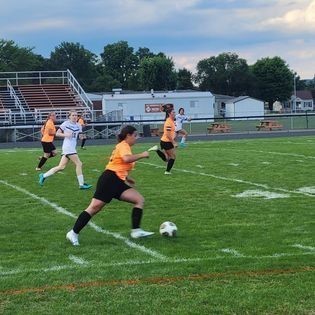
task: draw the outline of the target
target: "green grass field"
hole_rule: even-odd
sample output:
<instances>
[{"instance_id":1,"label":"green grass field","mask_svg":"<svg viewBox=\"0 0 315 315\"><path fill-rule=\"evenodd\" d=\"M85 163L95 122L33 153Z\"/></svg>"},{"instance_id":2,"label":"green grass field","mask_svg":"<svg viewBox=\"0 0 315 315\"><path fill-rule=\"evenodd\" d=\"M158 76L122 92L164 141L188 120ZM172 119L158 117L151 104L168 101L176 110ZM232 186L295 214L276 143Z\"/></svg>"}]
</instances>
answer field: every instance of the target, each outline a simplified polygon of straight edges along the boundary
<instances>
[{"instance_id":1,"label":"green grass field","mask_svg":"<svg viewBox=\"0 0 315 315\"><path fill-rule=\"evenodd\" d=\"M189 141L186 149L177 149L177 159L171 176L164 176L165 166L153 151L149 159L139 161L132 175L136 180L137 188L146 199L142 228L156 232L155 236L145 239L134 240L129 237L131 205L114 201L95 217L80 235L80 247L73 247L65 238L66 232L72 227L76 217L88 204L95 190L79 191L73 165L69 166L62 172L47 179L43 187L38 186L37 157L41 154L40 143L33 149L0 149L0 207L1 211L0 230L0 314L315 314L315 210L315 139L311 137L295 137L249 140L217 141ZM83 162L86 182L95 184L114 145L101 146L88 146L86 151L79 151ZM165 238L158 234L159 225L166 220L174 221L179 229L177 238ZM139 143L134 146L134 153L144 150L152 144ZM57 156L46 163L45 171L60 162Z\"/></svg>"}]
</instances>

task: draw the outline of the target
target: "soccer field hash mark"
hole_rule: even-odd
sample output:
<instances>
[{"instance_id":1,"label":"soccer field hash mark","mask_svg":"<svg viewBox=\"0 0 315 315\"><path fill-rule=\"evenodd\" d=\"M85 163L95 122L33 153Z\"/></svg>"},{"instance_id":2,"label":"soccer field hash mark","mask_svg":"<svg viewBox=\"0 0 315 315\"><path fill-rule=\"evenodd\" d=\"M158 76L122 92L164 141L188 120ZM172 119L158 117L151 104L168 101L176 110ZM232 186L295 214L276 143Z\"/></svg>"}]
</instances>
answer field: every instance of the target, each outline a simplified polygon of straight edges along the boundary
<instances>
[{"instance_id":1,"label":"soccer field hash mark","mask_svg":"<svg viewBox=\"0 0 315 315\"><path fill-rule=\"evenodd\" d=\"M254 198L273 199L284 198L288 198L291 196L288 194L276 193L268 191L254 190L248 190L241 193L234 195L234 197L241 198Z\"/></svg>"}]
</instances>

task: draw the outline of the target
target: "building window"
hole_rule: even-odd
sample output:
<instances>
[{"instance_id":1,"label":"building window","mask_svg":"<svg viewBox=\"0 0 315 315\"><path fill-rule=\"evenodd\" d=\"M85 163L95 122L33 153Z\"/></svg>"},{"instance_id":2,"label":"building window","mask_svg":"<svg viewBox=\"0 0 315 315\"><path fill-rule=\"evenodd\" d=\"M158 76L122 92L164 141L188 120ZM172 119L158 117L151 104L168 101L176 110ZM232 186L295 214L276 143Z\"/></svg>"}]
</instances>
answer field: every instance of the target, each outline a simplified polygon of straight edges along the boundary
<instances>
[{"instance_id":1,"label":"building window","mask_svg":"<svg viewBox=\"0 0 315 315\"><path fill-rule=\"evenodd\" d=\"M190 101L190 108L197 108L198 106L198 101Z\"/></svg>"}]
</instances>

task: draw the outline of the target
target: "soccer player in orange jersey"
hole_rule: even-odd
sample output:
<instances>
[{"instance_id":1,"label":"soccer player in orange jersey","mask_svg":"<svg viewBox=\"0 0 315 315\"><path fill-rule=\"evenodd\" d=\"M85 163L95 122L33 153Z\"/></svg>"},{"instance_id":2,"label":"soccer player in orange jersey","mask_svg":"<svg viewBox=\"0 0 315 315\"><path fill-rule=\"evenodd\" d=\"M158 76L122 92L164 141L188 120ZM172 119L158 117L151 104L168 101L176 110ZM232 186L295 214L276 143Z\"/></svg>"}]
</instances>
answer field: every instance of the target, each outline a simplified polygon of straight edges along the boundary
<instances>
[{"instance_id":1,"label":"soccer player in orange jersey","mask_svg":"<svg viewBox=\"0 0 315 315\"><path fill-rule=\"evenodd\" d=\"M83 133L84 130L87 124L86 123L84 119L84 114L80 115L79 113L77 122L82 126L81 143L81 149L85 150L86 149L85 146L86 141L87 137L85 133Z\"/></svg>"},{"instance_id":2,"label":"soccer player in orange jersey","mask_svg":"<svg viewBox=\"0 0 315 315\"><path fill-rule=\"evenodd\" d=\"M165 121L163 129L163 134L160 140L160 146L163 151L159 150L157 146L150 148L149 151L156 151L158 155L163 161L167 162L166 170L164 174L171 175L171 170L174 164L176 158L176 154L175 149L177 146L175 139L176 135L175 128L175 112L172 104L166 104L162 106L162 110L166 113Z\"/></svg>"},{"instance_id":3,"label":"soccer player in orange jersey","mask_svg":"<svg viewBox=\"0 0 315 315\"><path fill-rule=\"evenodd\" d=\"M46 162L48 158L54 157L56 154L56 150L55 146L53 142L56 132L55 121L56 121L56 117L55 112L50 112L44 124L41 129L42 139L41 137L41 142L43 149L44 154L43 155L40 159L38 166L36 168L37 171L40 171L43 166Z\"/></svg>"},{"instance_id":4,"label":"soccer player in orange jersey","mask_svg":"<svg viewBox=\"0 0 315 315\"><path fill-rule=\"evenodd\" d=\"M135 162L141 159L150 157L148 150L138 154L132 154L131 147L135 144L137 137L137 131L135 127L128 125L123 127L118 137L118 143L112 153L109 161L102 175L99 177L95 193L89 205L78 217L72 229L66 234L66 238L75 246L79 245L78 236L80 232L94 215L101 211L106 204L110 203L113 198L118 200L127 202L133 204L132 215L132 222L131 237L136 238L145 237L154 234L153 232L144 231L140 227L143 212L144 202L144 197L132 186L136 183L129 175L129 173L133 168Z\"/></svg>"}]
</instances>

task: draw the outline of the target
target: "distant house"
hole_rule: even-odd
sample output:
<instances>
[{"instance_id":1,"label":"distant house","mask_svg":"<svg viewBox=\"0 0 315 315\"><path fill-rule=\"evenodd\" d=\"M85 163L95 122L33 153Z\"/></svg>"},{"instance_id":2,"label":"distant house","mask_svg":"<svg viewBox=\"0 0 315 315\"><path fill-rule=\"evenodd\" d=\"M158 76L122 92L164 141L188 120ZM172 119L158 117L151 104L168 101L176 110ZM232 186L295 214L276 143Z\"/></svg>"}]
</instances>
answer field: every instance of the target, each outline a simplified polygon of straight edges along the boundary
<instances>
[{"instance_id":1,"label":"distant house","mask_svg":"<svg viewBox=\"0 0 315 315\"><path fill-rule=\"evenodd\" d=\"M296 91L296 99L294 94L291 97L292 109L295 111L310 111L314 110L314 101L312 93L310 90L299 90L301 91Z\"/></svg>"},{"instance_id":2,"label":"distant house","mask_svg":"<svg viewBox=\"0 0 315 315\"><path fill-rule=\"evenodd\" d=\"M248 117L259 116L264 116L264 101L260 100L247 96L239 96L241 97L234 98L227 100L226 104L225 105L225 117L230 118Z\"/></svg>"}]
</instances>

